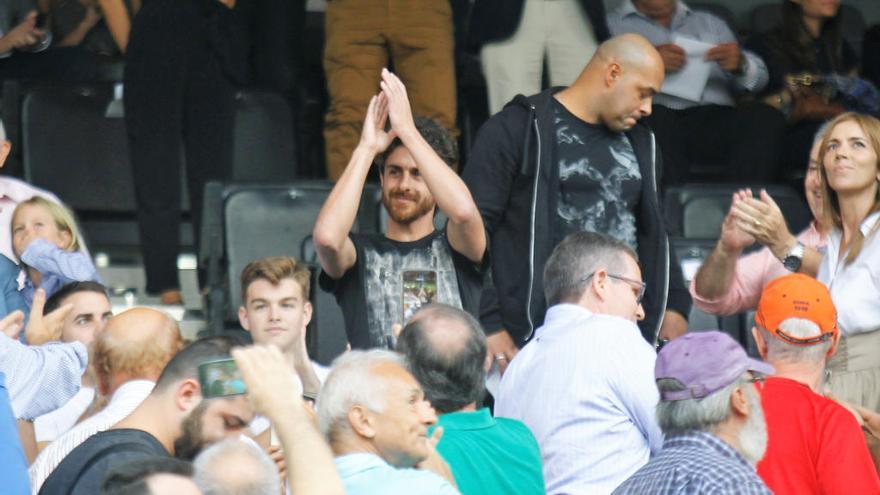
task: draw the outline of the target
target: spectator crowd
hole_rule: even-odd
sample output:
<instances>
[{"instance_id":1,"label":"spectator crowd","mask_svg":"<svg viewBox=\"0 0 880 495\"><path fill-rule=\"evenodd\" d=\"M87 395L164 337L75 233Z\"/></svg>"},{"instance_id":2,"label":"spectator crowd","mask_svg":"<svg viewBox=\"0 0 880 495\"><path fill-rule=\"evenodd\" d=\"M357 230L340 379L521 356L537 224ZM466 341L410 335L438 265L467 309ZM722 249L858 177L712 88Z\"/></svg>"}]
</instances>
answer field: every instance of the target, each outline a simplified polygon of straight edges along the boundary
<instances>
[{"instance_id":1,"label":"spectator crowd","mask_svg":"<svg viewBox=\"0 0 880 495\"><path fill-rule=\"evenodd\" d=\"M163 306L182 302L177 273L181 180L186 182L195 220L200 218L204 183L231 174L234 88L243 81L237 16L248 0L11 0L0 3L0 79L91 77L102 64L125 57L125 114L148 290L163 304L115 311L76 218L60 197L12 177L0 177L0 489L11 494L468 494L880 494L880 94L868 78L877 73L846 39L839 0L781 0L779 26L742 42L722 17L675 0L625 0L606 13L603 1L579 0L333 0L327 5L324 62L329 100L324 129L328 175L334 182L310 232L316 260L280 255L251 260L239 274L238 329L188 340ZM768 184L798 176L813 221L804 232L791 232L783 211L766 189L741 188L733 194L716 243L692 277L686 277L670 239L663 210L665 189L693 178L695 164L722 164L717 181ZM480 55L491 115L469 141L456 130L456 45ZM340 307L348 349L324 366L307 345L317 290L331 294ZM755 311L749 335L688 328L693 305L715 316ZM387 220L382 234L356 229L362 195L376 175ZM12 150L0 123L0 168ZM471 23L467 41L457 31L462 7ZM542 90L541 73L546 64L551 87Z\"/></svg>"}]
</instances>

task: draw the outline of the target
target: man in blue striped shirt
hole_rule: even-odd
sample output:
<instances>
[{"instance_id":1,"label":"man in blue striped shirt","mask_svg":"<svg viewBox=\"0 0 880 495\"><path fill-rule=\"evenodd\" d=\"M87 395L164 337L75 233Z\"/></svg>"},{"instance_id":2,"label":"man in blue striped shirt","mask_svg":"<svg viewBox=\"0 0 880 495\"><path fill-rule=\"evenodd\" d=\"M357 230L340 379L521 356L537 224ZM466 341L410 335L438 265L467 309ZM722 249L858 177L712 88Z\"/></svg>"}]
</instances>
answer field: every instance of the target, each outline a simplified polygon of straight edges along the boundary
<instances>
[{"instance_id":1,"label":"man in blue striped shirt","mask_svg":"<svg viewBox=\"0 0 880 495\"><path fill-rule=\"evenodd\" d=\"M755 464L763 457L767 443L767 433L759 394L752 383L774 372L772 366L748 357L740 345L726 334L718 331L690 333L669 343L656 357L655 375L661 399L657 409L657 420L666 437L662 451L614 491L614 495L687 493L691 494L742 495L771 493L756 473Z\"/></svg>"},{"instance_id":2,"label":"man in blue striped shirt","mask_svg":"<svg viewBox=\"0 0 880 495\"><path fill-rule=\"evenodd\" d=\"M608 236L591 232L578 232L567 236L555 249L545 265L543 285L549 307L543 324L533 338L511 362L502 379L495 406L496 416L520 420L530 428L538 441L542 456L546 493L551 494L584 495L607 494L647 462L651 454L659 452L663 440L655 418L658 393L653 381L655 351L641 335L636 323L646 315L641 303L645 290L635 252L624 243Z\"/></svg>"}]
</instances>

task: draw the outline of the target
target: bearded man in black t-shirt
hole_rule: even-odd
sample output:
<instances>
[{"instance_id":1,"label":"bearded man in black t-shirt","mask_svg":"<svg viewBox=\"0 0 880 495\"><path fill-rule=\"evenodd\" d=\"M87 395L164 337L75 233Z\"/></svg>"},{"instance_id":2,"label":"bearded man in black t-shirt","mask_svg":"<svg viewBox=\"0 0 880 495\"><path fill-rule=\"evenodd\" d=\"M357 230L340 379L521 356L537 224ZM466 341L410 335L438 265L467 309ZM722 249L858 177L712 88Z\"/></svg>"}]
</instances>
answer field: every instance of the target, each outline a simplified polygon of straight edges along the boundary
<instances>
[{"instance_id":1,"label":"bearded man in black t-shirt","mask_svg":"<svg viewBox=\"0 0 880 495\"><path fill-rule=\"evenodd\" d=\"M38 492L42 495L93 495L101 492L101 485L110 471L128 462L135 462L154 457L175 456L189 461L205 446L228 437L239 437L254 416L253 407L244 395L204 399L199 383L198 368L201 363L227 358L235 342L225 337L216 337L197 341L177 353L165 367L150 395L128 416L108 430L95 434L69 453L47 479Z\"/></svg>"},{"instance_id":2,"label":"bearded man in black t-shirt","mask_svg":"<svg viewBox=\"0 0 880 495\"><path fill-rule=\"evenodd\" d=\"M360 142L317 218L313 236L322 271L319 281L322 289L334 293L343 311L348 339L353 348L393 347L392 325L402 325L422 305L433 302L450 304L474 314L478 313L486 249L486 236L480 215L468 189L452 168L456 161L455 145L447 130L429 119L413 118L405 87L393 73L383 69L380 93L372 98L367 111ZM357 215L365 180L375 159L379 162L383 201L388 214L388 226L385 234L359 235L350 233ZM438 231L434 226L434 214L438 207L448 218L446 228ZM386 119L390 119L390 130L385 130Z\"/></svg>"}]
</instances>

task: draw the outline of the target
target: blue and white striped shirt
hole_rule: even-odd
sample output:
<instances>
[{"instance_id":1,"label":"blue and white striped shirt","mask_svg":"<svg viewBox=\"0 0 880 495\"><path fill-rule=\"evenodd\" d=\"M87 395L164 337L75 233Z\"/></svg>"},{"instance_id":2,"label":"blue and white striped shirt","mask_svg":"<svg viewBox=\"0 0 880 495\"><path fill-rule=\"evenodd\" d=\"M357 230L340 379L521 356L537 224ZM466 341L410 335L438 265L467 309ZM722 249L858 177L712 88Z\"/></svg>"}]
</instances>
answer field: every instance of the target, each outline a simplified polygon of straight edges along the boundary
<instances>
[{"instance_id":1,"label":"blue and white striped shirt","mask_svg":"<svg viewBox=\"0 0 880 495\"><path fill-rule=\"evenodd\" d=\"M617 9L608 15L608 25L614 35L625 33L637 33L643 35L655 46L672 43L674 35L682 35L715 45L738 41L724 20L710 13L691 10L683 1L679 0L670 28L665 27L637 10L631 0L625 0ZM746 60L744 72L737 76L724 71L718 64L713 64L707 84L699 104L713 104L733 106L735 103L732 91L758 92L766 86L769 77L767 68L763 60L755 54L743 49L742 53ZM697 105L697 103L677 97L660 93L654 97L654 103L675 109L682 109Z\"/></svg>"},{"instance_id":2,"label":"blue and white striped shirt","mask_svg":"<svg viewBox=\"0 0 880 495\"><path fill-rule=\"evenodd\" d=\"M615 495L657 494L770 495L770 491L758 476L754 467L741 455L728 444L712 434L699 431L694 431L666 439L661 452L614 491Z\"/></svg>"},{"instance_id":3,"label":"blue and white striped shirt","mask_svg":"<svg viewBox=\"0 0 880 495\"><path fill-rule=\"evenodd\" d=\"M536 331L535 337L511 362L502 380L495 407L496 416L520 420L530 428L538 441L541 450L547 494L607 494L647 462L651 453L660 451L663 436L656 423L655 408L660 397L654 381L655 351L643 338L635 323L618 317L595 314L580 306L561 303L548 309L543 326Z\"/></svg>"},{"instance_id":4,"label":"blue and white striped shirt","mask_svg":"<svg viewBox=\"0 0 880 495\"><path fill-rule=\"evenodd\" d=\"M32 419L52 411L63 405L78 392L81 384L81 379L88 362L88 351L81 342L64 343L56 342L38 346L27 346L5 335L0 335L0 372L5 373L7 386L11 399L13 411L17 419Z\"/></svg>"}]
</instances>

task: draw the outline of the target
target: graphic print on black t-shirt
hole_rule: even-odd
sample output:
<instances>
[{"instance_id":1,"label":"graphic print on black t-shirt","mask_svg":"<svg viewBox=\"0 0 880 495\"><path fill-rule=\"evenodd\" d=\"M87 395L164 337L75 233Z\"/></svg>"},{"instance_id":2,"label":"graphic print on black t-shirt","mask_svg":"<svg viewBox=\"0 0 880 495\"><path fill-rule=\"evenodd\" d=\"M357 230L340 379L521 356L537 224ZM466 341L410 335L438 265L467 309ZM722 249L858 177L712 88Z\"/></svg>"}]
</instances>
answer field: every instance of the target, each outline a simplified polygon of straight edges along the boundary
<instances>
[{"instance_id":1,"label":"graphic print on black t-shirt","mask_svg":"<svg viewBox=\"0 0 880 495\"><path fill-rule=\"evenodd\" d=\"M559 170L559 194L557 208L559 242L568 234L581 231L591 231L609 235L624 242L634 249L637 249L636 220L635 213L641 193L641 175L636 157L630 142L624 133L615 133L603 126L590 124L579 119L568 111L562 104L554 99L554 121L556 137L556 160Z\"/></svg>"},{"instance_id":2,"label":"graphic print on black t-shirt","mask_svg":"<svg viewBox=\"0 0 880 495\"><path fill-rule=\"evenodd\" d=\"M352 348L391 348L394 344L391 329L393 324L403 324L421 306L430 302L445 303L478 315L483 272L480 266L452 249L444 231L436 231L425 238L410 242L393 241L381 235L362 235L354 234L350 236L357 252L357 262L339 280L333 280L323 271L318 280L322 289L334 293L344 315L347 335Z\"/></svg>"},{"instance_id":3,"label":"graphic print on black t-shirt","mask_svg":"<svg viewBox=\"0 0 880 495\"><path fill-rule=\"evenodd\" d=\"M415 308L410 307L409 315L404 314L404 297L413 295L404 292L404 277L407 273L422 272L425 276L427 271L434 273L429 276L435 286L431 300L461 308L459 289L451 250L443 237L435 237L430 244L405 253L390 251L381 252L369 246L364 246L364 283L367 306L367 323L371 341L377 342L387 340L390 335L391 326L395 324L404 324ZM410 285L416 281L409 279ZM414 306L411 301L409 306Z\"/></svg>"}]
</instances>

